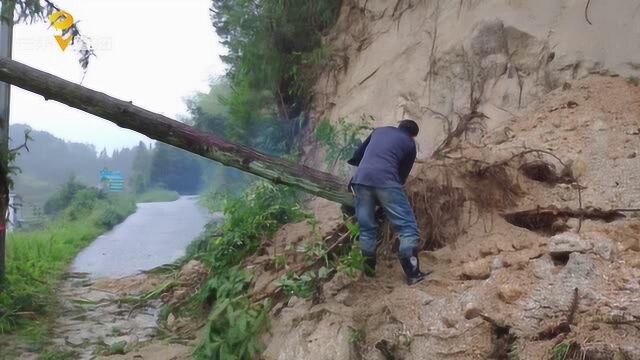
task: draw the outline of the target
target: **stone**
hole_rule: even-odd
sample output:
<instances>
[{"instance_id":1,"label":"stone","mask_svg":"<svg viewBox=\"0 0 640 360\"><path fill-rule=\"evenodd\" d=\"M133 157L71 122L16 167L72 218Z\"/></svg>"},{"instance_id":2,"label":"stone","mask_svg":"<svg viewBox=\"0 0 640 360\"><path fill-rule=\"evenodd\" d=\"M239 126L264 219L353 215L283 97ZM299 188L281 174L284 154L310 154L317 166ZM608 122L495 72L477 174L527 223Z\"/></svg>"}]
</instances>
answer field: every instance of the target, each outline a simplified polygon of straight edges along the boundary
<instances>
[{"instance_id":1,"label":"stone","mask_svg":"<svg viewBox=\"0 0 640 360\"><path fill-rule=\"evenodd\" d=\"M476 318L482 314L482 310L474 303L468 303L465 307L464 311L464 315L465 319L470 320Z\"/></svg>"},{"instance_id":2,"label":"stone","mask_svg":"<svg viewBox=\"0 0 640 360\"><path fill-rule=\"evenodd\" d=\"M455 328L457 323L457 321L451 316L444 315L441 319L442 323L448 328Z\"/></svg>"},{"instance_id":3,"label":"stone","mask_svg":"<svg viewBox=\"0 0 640 360\"><path fill-rule=\"evenodd\" d=\"M499 254L500 252L496 245L494 244L491 245L487 247L484 247L480 249L480 256L485 257Z\"/></svg>"},{"instance_id":4,"label":"stone","mask_svg":"<svg viewBox=\"0 0 640 360\"><path fill-rule=\"evenodd\" d=\"M533 273L536 278L541 279L545 279L549 278L553 275L552 270L554 266L551 260L547 255L543 257L539 258L532 261L533 267Z\"/></svg>"},{"instance_id":5,"label":"stone","mask_svg":"<svg viewBox=\"0 0 640 360\"><path fill-rule=\"evenodd\" d=\"M323 286L323 292L327 295L334 296L347 287L352 284L355 280L348 275L344 272L337 272L335 276L328 282Z\"/></svg>"},{"instance_id":6,"label":"stone","mask_svg":"<svg viewBox=\"0 0 640 360\"><path fill-rule=\"evenodd\" d=\"M592 249L591 243L583 239L577 234L569 232L554 235L549 241L548 247L549 249L549 253L553 258L558 257L565 256L571 253L578 252L583 253Z\"/></svg>"},{"instance_id":7,"label":"stone","mask_svg":"<svg viewBox=\"0 0 640 360\"><path fill-rule=\"evenodd\" d=\"M521 241L517 241L512 244L513 248L518 251L521 250L528 249L532 247L533 247L533 243L531 240L527 239L522 239Z\"/></svg>"},{"instance_id":8,"label":"stone","mask_svg":"<svg viewBox=\"0 0 640 360\"><path fill-rule=\"evenodd\" d=\"M504 264L502 259L498 257L497 257L493 259L491 263L491 270L494 271L498 270L504 267Z\"/></svg>"},{"instance_id":9,"label":"stone","mask_svg":"<svg viewBox=\"0 0 640 360\"><path fill-rule=\"evenodd\" d=\"M491 268L488 260L484 259L480 259L475 261L464 264L462 274L464 278L472 280L481 280L488 279L491 274Z\"/></svg>"},{"instance_id":10,"label":"stone","mask_svg":"<svg viewBox=\"0 0 640 360\"><path fill-rule=\"evenodd\" d=\"M611 260L615 258L616 254L616 247L613 241L605 236L601 234L596 233L592 233L587 236L593 247L593 251L602 258L606 260Z\"/></svg>"},{"instance_id":11,"label":"stone","mask_svg":"<svg viewBox=\"0 0 640 360\"><path fill-rule=\"evenodd\" d=\"M288 303L288 307L293 307L297 305L301 300L300 298L296 296L293 296L289 299Z\"/></svg>"},{"instance_id":12,"label":"stone","mask_svg":"<svg viewBox=\"0 0 640 360\"><path fill-rule=\"evenodd\" d=\"M75 347L78 347L84 345L86 338L81 335L83 334L75 334L66 338L65 341L68 345Z\"/></svg>"},{"instance_id":13,"label":"stone","mask_svg":"<svg viewBox=\"0 0 640 360\"><path fill-rule=\"evenodd\" d=\"M472 35L471 48L472 52L479 58L484 58L490 55L497 54L506 54L507 50L507 41L504 30L504 23L500 20L494 20L492 21L486 21L479 24L474 30Z\"/></svg>"},{"instance_id":14,"label":"stone","mask_svg":"<svg viewBox=\"0 0 640 360\"><path fill-rule=\"evenodd\" d=\"M497 247L500 252L510 252L515 250L514 245L513 247L513 242L506 240L501 241L497 242Z\"/></svg>"},{"instance_id":15,"label":"stone","mask_svg":"<svg viewBox=\"0 0 640 360\"><path fill-rule=\"evenodd\" d=\"M176 318L174 314L172 313L170 313L167 318L167 322L166 320L167 326L170 330L171 329L173 328L176 322Z\"/></svg>"},{"instance_id":16,"label":"stone","mask_svg":"<svg viewBox=\"0 0 640 360\"><path fill-rule=\"evenodd\" d=\"M596 273L596 268L594 263L592 259L594 255L590 255L578 253L571 253L568 261L565 267L566 272L570 277L577 278L591 279Z\"/></svg>"},{"instance_id":17,"label":"stone","mask_svg":"<svg viewBox=\"0 0 640 360\"><path fill-rule=\"evenodd\" d=\"M518 300L521 297L523 293L521 289L515 286L507 284L499 287L498 294L499 299L508 304L512 304Z\"/></svg>"}]
</instances>

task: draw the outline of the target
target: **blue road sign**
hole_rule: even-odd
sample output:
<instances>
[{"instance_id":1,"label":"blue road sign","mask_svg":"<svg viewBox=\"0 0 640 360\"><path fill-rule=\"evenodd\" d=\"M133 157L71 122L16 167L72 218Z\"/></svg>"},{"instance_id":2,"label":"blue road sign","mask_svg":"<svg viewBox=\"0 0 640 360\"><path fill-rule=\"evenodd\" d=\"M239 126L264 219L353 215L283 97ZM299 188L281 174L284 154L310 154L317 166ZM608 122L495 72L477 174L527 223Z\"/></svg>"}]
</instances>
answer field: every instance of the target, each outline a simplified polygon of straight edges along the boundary
<instances>
[{"instance_id":1,"label":"blue road sign","mask_svg":"<svg viewBox=\"0 0 640 360\"><path fill-rule=\"evenodd\" d=\"M111 171L105 168L99 172L100 182L102 186L110 191L124 191L124 177L120 171Z\"/></svg>"}]
</instances>

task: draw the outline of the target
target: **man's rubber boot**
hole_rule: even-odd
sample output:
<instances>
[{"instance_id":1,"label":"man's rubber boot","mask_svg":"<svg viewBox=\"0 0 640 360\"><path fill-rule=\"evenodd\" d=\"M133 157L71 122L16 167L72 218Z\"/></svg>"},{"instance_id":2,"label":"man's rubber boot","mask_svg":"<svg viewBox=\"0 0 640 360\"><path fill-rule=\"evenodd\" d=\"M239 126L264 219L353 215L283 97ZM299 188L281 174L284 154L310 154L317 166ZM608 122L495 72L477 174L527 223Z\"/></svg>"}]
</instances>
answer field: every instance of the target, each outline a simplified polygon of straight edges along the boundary
<instances>
[{"instance_id":1,"label":"man's rubber boot","mask_svg":"<svg viewBox=\"0 0 640 360\"><path fill-rule=\"evenodd\" d=\"M375 277L376 258L374 254L373 256L364 254L363 255L365 259L364 266L364 274L368 277Z\"/></svg>"},{"instance_id":2,"label":"man's rubber boot","mask_svg":"<svg viewBox=\"0 0 640 360\"><path fill-rule=\"evenodd\" d=\"M414 255L409 258L400 258L400 262L403 269L405 273L408 286L409 285L413 285L423 280L423 279L432 272L428 272L424 273L420 271L419 262L418 256Z\"/></svg>"}]
</instances>

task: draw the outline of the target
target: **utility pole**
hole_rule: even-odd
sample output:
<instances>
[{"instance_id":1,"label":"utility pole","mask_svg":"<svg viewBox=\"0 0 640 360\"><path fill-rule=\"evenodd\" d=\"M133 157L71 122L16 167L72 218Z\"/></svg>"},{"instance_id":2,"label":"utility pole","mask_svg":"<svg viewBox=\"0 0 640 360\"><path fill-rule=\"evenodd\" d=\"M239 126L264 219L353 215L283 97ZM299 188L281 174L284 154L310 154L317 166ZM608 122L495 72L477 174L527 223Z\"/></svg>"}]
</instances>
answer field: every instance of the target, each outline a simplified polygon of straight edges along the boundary
<instances>
[{"instance_id":1,"label":"utility pole","mask_svg":"<svg viewBox=\"0 0 640 360\"><path fill-rule=\"evenodd\" d=\"M7 178L9 151L9 127L10 105L10 85L0 81L0 153L5 154L0 158L3 163L0 165L3 170L1 176L5 176L5 179L0 179L0 184L2 184L0 191L0 285L4 282L5 274L5 248L7 217L7 213L9 206L9 191ZM15 6L15 2L2 1L2 14L6 14L6 17L0 17L0 58L11 58L12 54L13 22L13 18ZM0 286L0 292L1 292L4 286Z\"/></svg>"}]
</instances>

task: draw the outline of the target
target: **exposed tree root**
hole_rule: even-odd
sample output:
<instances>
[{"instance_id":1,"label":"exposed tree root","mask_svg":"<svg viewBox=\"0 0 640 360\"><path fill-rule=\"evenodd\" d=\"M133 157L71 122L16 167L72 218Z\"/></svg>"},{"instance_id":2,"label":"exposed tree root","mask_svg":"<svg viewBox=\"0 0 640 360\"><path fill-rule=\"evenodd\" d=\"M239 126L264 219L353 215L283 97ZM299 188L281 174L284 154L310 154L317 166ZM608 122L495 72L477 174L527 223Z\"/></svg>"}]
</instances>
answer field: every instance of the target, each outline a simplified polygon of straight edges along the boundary
<instances>
[{"instance_id":1,"label":"exposed tree root","mask_svg":"<svg viewBox=\"0 0 640 360\"><path fill-rule=\"evenodd\" d=\"M470 320L479 317L490 324L492 327L494 336L493 343L493 349L491 354L488 358L492 359L503 360L508 360L512 359L511 354L515 345L517 340L517 336L511 332L511 326L499 322L482 312L480 309L474 307L465 311L465 319Z\"/></svg>"},{"instance_id":2,"label":"exposed tree root","mask_svg":"<svg viewBox=\"0 0 640 360\"><path fill-rule=\"evenodd\" d=\"M570 306L568 314L566 319L558 324L545 329L539 332L535 340L551 340L556 338L561 334L568 334L571 330L571 325L573 324L576 311L578 307L578 288L575 288L573 294L572 302Z\"/></svg>"},{"instance_id":3,"label":"exposed tree root","mask_svg":"<svg viewBox=\"0 0 640 360\"><path fill-rule=\"evenodd\" d=\"M382 339L375 344L375 348L379 350L386 360L396 360L396 356L393 354L395 354L397 345L395 344L390 343L388 340Z\"/></svg>"},{"instance_id":4,"label":"exposed tree root","mask_svg":"<svg viewBox=\"0 0 640 360\"><path fill-rule=\"evenodd\" d=\"M432 158L439 159L443 158L446 153L459 148L460 142L467 133L471 131L475 131L477 129L484 129L484 124L482 120L487 118L486 114L472 110L470 113L460 117L455 128L452 128L451 122L447 120L447 136L432 154Z\"/></svg>"}]
</instances>

